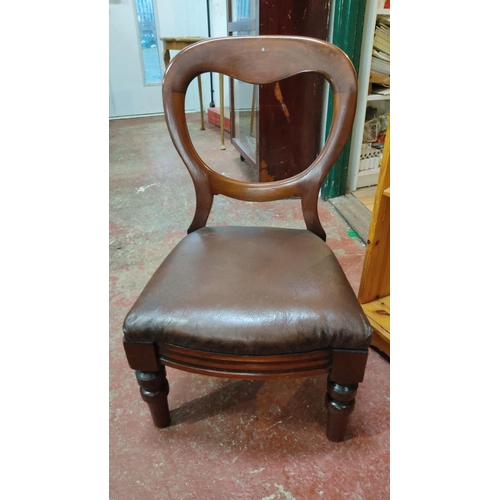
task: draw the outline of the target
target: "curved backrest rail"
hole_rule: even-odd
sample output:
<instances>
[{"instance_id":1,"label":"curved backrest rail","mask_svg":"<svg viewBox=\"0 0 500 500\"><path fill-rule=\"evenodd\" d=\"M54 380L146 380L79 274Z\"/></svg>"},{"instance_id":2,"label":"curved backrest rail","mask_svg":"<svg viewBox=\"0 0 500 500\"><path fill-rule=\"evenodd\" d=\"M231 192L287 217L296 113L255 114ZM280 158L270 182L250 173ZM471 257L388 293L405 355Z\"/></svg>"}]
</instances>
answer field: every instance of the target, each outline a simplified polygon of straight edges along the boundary
<instances>
[{"instance_id":1,"label":"curved backrest rail","mask_svg":"<svg viewBox=\"0 0 500 500\"><path fill-rule=\"evenodd\" d=\"M174 145L187 167L194 182L197 200L195 215L188 233L206 225L215 193L246 201L270 201L300 195L306 227L322 238L326 238L317 213L318 196L321 185L329 170L340 154L351 132L356 107L357 85L355 70L345 53L337 47L327 42L307 37L281 36L251 36L207 39L187 47L172 60L164 76L162 92L166 120ZM212 170L198 155L191 141L185 117L185 96L189 83L199 75L206 72L216 72L253 84L263 84L272 83L300 73L311 72L322 74L332 87L334 99L334 115L329 135L321 152L312 164L302 172L285 180L265 183L243 182L228 178Z\"/></svg>"}]
</instances>

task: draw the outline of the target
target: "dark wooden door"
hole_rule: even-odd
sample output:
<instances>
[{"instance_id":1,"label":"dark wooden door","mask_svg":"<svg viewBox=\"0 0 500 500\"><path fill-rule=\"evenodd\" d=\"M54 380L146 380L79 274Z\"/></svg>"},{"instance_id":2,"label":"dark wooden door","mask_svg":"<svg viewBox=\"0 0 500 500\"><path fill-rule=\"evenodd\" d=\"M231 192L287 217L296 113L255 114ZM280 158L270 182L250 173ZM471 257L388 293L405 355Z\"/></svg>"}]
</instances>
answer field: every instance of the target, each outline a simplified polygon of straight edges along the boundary
<instances>
[{"instance_id":1,"label":"dark wooden door","mask_svg":"<svg viewBox=\"0 0 500 500\"><path fill-rule=\"evenodd\" d=\"M284 179L300 173L314 161L319 151L322 131L321 126L325 84L322 76L310 74L302 74L271 84L259 86L255 112L255 154L249 154L249 146L244 144L241 137L236 137L234 125L234 87L231 83L232 95L231 100L232 142L246 160L257 169L259 182L266 182ZM237 20L238 2L234 0L229 0L228 5L229 20L228 27L229 34L287 35L308 36L324 40L328 38L328 21L330 13L330 0L252 0L256 3L248 9L250 18Z\"/></svg>"},{"instance_id":2,"label":"dark wooden door","mask_svg":"<svg viewBox=\"0 0 500 500\"><path fill-rule=\"evenodd\" d=\"M273 84L259 86L258 145L259 181L272 181L287 178L301 172L313 162L319 152L325 80L321 76L312 74L300 74ZM328 24L330 0L260 0L259 35L291 35L308 36L326 40L328 35Z\"/></svg>"}]
</instances>

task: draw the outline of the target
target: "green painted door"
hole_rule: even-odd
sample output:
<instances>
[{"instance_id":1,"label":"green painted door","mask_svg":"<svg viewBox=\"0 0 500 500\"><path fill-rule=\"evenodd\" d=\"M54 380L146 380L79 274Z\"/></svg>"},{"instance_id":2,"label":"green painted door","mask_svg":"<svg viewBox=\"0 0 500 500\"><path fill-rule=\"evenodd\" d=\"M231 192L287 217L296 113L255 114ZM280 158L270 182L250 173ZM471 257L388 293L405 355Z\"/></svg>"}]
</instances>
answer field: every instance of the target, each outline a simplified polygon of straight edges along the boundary
<instances>
[{"instance_id":1,"label":"green painted door","mask_svg":"<svg viewBox=\"0 0 500 500\"><path fill-rule=\"evenodd\" d=\"M331 42L343 50L351 60L357 72L359 71L359 67L363 28L366 4L366 0L335 0L333 8L333 23L334 23ZM345 194L351 139L350 136L341 154L327 176L321 190L321 195L322 199L334 198ZM333 111L333 101L330 89L328 96L328 108L326 125L327 134L331 126Z\"/></svg>"}]
</instances>

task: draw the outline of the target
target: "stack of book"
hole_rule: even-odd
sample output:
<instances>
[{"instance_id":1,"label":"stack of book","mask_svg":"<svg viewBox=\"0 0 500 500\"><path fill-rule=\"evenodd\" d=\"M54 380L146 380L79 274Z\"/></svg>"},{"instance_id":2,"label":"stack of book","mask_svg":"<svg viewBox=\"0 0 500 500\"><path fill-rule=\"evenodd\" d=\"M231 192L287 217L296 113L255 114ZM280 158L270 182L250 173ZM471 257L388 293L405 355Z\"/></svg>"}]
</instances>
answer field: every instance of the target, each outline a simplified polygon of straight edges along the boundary
<instances>
[{"instance_id":1,"label":"stack of book","mask_svg":"<svg viewBox=\"0 0 500 500\"><path fill-rule=\"evenodd\" d=\"M390 16L378 16L377 19L374 38L371 65L371 72L381 75L390 76Z\"/></svg>"}]
</instances>

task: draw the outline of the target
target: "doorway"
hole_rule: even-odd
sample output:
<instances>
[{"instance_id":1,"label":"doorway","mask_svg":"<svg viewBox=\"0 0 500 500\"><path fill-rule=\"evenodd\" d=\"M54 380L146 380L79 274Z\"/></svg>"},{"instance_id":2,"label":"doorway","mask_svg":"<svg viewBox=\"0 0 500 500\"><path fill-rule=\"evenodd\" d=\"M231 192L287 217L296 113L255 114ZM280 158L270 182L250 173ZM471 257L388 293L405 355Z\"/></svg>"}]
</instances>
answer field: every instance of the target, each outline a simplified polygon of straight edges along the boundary
<instances>
[{"instance_id":1,"label":"doorway","mask_svg":"<svg viewBox=\"0 0 500 500\"><path fill-rule=\"evenodd\" d=\"M109 0L109 116L112 118L162 113L161 86L161 77L164 71L158 39L156 25L156 14L153 0Z\"/></svg>"},{"instance_id":2,"label":"doorway","mask_svg":"<svg viewBox=\"0 0 500 500\"><path fill-rule=\"evenodd\" d=\"M205 0L193 0L189 2L179 2L172 0L109 0L109 118L119 118L159 114L163 113L161 90L161 82L164 72L162 37L186 37L191 36L208 37L207 4ZM186 97L186 112L199 112L198 82L194 81L189 86ZM203 101L207 105L212 99L209 75L205 73L202 77ZM219 23L226 12L214 11L217 18L211 20ZM171 57L175 57L178 51L171 51Z\"/></svg>"}]
</instances>

